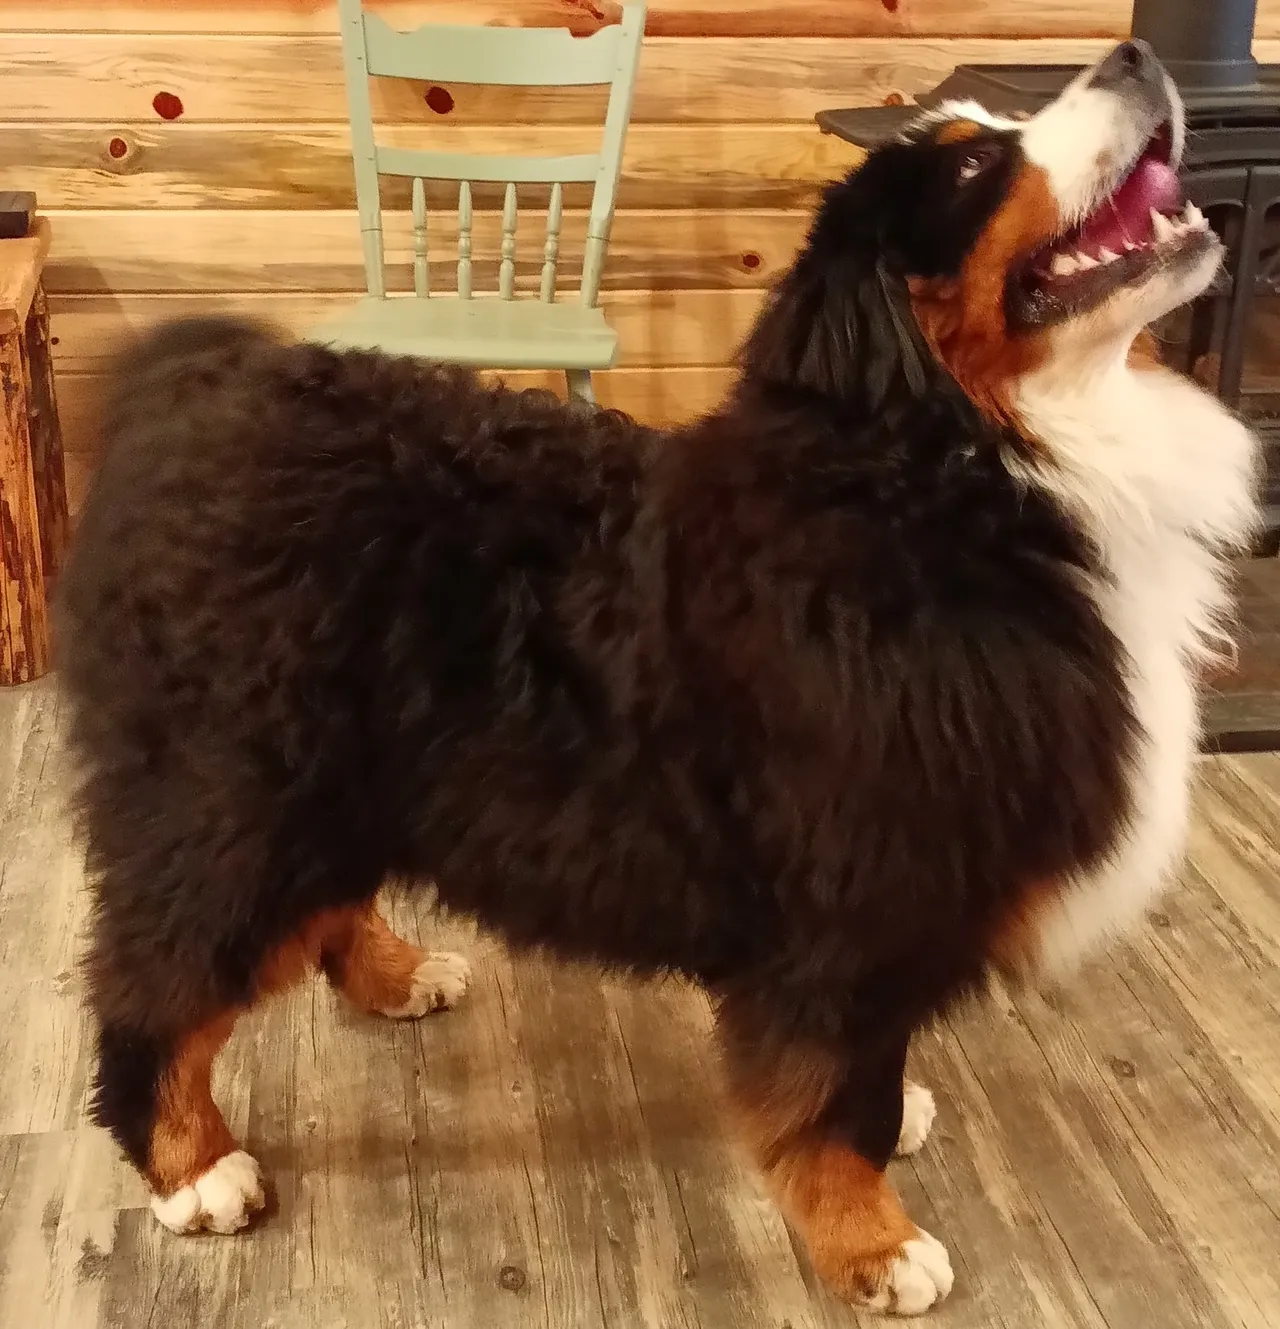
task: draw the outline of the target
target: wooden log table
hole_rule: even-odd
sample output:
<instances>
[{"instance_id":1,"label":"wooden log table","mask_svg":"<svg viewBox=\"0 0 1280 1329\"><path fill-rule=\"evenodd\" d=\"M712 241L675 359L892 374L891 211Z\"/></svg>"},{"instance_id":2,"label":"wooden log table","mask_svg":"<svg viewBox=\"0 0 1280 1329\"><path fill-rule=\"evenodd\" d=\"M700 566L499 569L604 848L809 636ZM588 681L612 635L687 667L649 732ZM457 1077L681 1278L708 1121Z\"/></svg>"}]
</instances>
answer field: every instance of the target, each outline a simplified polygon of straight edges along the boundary
<instances>
[{"instance_id":1,"label":"wooden log table","mask_svg":"<svg viewBox=\"0 0 1280 1329\"><path fill-rule=\"evenodd\" d=\"M29 237L0 240L0 686L24 683L42 676L50 667L48 595L64 556L68 524L62 444L50 353L48 310L41 279L50 241L49 221L40 217Z\"/></svg>"}]
</instances>

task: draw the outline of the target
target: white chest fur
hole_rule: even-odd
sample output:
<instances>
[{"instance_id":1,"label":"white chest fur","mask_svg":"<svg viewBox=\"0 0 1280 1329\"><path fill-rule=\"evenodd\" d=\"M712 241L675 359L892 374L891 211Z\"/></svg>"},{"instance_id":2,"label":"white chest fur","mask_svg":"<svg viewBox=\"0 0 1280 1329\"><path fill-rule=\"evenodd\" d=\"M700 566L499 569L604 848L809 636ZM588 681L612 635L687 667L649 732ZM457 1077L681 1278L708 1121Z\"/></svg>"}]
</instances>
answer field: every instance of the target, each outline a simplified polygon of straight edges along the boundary
<instances>
[{"instance_id":1,"label":"white chest fur","mask_svg":"<svg viewBox=\"0 0 1280 1329\"><path fill-rule=\"evenodd\" d=\"M1117 363L1083 383L1028 379L1020 397L1021 416L1050 458L1029 470L1028 479L1049 490L1087 527L1111 577L1094 590L1101 611L1127 654L1127 681L1140 735L1132 769L1133 815L1103 865L1067 886L1040 918L1040 968L1050 976L1068 970L1093 945L1138 920L1184 852L1191 769L1199 741L1196 677L1208 657L1225 648L1226 558L1247 540L1256 519L1254 485L1257 445L1250 431L1192 384L1162 371L1136 371Z\"/></svg>"}]
</instances>

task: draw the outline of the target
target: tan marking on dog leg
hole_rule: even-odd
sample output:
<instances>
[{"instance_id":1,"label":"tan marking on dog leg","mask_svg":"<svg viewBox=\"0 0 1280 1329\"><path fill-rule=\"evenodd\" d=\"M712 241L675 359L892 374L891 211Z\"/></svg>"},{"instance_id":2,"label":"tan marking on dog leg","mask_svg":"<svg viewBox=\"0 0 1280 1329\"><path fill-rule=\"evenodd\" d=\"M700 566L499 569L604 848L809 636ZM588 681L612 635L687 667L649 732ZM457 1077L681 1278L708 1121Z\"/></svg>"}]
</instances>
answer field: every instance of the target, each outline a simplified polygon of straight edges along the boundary
<instances>
[{"instance_id":1,"label":"tan marking on dog leg","mask_svg":"<svg viewBox=\"0 0 1280 1329\"><path fill-rule=\"evenodd\" d=\"M147 1173L155 1194L151 1205L158 1220L173 1231L183 1233L207 1230L228 1234L242 1229L265 1202L258 1163L239 1149L211 1095L210 1080L213 1061L230 1034L236 1017L233 1011L213 1021L182 1041L157 1087L156 1115L152 1130Z\"/></svg>"},{"instance_id":2,"label":"tan marking on dog leg","mask_svg":"<svg viewBox=\"0 0 1280 1329\"><path fill-rule=\"evenodd\" d=\"M211 1095L210 1078L214 1059L230 1035L236 1018L234 1011L215 1020L182 1041L158 1084L155 1119L152 1129L148 1173L155 1190L166 1195L190 1183L224 1155L238 1147Z\"/></svg>"},{"instance_id":3,"label":"tan marking on dog leg","mask_svg":"<svg viewBox=\"0 0 1280 1329\"><path fill-rule=\"evenodd\" d=\"M324 910L307 919L297 932L268 955L258 971L255 1000L286 990L320 967L334 939L345 936L354 910L341 908Z\"/></svg>"},{"instance_id":4,"label":"tan marking on dog leg","mask_svg":"<svg viewBox=\"0 0 1280 1329\"><path fill-rule=\"evenodd\" d=\"M1024 982L1033 978L1042 966L1044 957L1043 938L1044 918L1057 899L1060 888L1051 883L1041 882L1026 887L1013 902L997 924L988 947L989 962L997 972L1013 982Z\"/></svg>"},{"instance_id":5,"label":"tan marking on dog leg","mask_svg":"<svg viewBox=\"0 0 1280 1329\"><path fill-rule=\"evenodd\" d=\"M265 1203L260 1169L254 1158L239 1148L211 1094L211 1074L215 1058L228 1039L241 1009L230 1009L180 1040L157 1086L155 1116L151 1132L147 1176L154 1193L152 1208L159 1222L178 1233L208 1230L227 1234L242 1229ZM254 1001L290 987L318 964L324 940L341 924L343 911L326 911L309 919L297 933L267 956L257 971Z\"/></svg>"},{"instance_id":6,"label":"tan marking on dog leg","mask_svg":"<svg viewBox=\"0 0 1280 1329\"><path fill-rule=\"evenodd\" d=\"M816 1140L796 1145L768 1174L781 1208L805 1238L816 1271L838 1294L875 1310L905 1315L919 1314L949 1293L954 1280L948 1255L940 1243L909 1220L885 1175L853 1150L831 1141Z\"/></svg>"},{"instance_id":7,"label":"tan marking on dog leg","mask_svg":"<svg viewBox=\"0 0 1280 1329\"><path fill-rule=\"evenodd\" d=\"M350 912L340 932L336 932L325 943L325 967L335 985L354 1004L363 1010L396 1018L414 1018L453 1007L466 991L470 977L470 965L463 957L450 953L429 953L401 938L391 929L373 903Z\"/></svg>"},{"instance_id":8,"label":"tan marking on dog leg","mask_svg":"<svg viewBox=\"0 0 1280 1329\"><path fill-rule=\"evenodd\" d=\"M780 1208L805 1241L816 1271L840 1296L873 1309L906 1315L920 1313L951 1292L953 1277L949 1259L942 1245L910 1221L882 1170L847 1145L827 1137L819 1123L825 1108L849 1069L817 1050L794 1047L757 1061L744 1046L740 1029L728 1044L731 1103L739 1128L756 1157ZM722 1024L722 1038L731 1032Z\"/></svg>"}]
</instances>

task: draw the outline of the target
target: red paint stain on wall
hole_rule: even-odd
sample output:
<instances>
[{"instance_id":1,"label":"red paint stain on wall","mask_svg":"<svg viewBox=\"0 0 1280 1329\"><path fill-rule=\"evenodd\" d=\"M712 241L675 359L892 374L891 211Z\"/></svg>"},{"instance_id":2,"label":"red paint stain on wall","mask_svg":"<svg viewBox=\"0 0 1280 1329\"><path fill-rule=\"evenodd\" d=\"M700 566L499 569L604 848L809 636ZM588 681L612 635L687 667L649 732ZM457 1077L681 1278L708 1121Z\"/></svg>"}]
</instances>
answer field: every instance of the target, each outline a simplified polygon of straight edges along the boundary
<instances>
[{"instance_id":1,"label":"red paint stain on wall","mask_svg":"<svg viewBox=\"0 0 1280 1329\"><path fill-rule=\"evenodd\" d=\"M446 88L437 85L431 87L426 91L425 100L428 107L434 112L441 115L449 114L454 108L455 101L452 95Z\"/></svg>"},{"instance_id":2,"label":"red paint stain on wall","mask_svg":"<svg viewBox=\"0 0 1280 1329\"><path fill-rule=\"evenodd\" d=\"M762 264L762 258L760 254L753 251L748 251L741 256L741 263L744 269L751 271L759 269Z\"/></svg>"},{"instance_id":3,"label":"red paint stain on wall","mask_svg":"<svg viewBox=\"0 0 1280 1329\"><path fill-rule=\"evenodd\" d=\"M118 137L114 137L109 141L108 148L108 152L111 157L115 159L120 159L127 155L128 149L128 143L122 138Z\"/></svg>"},{"instance_id":4,"label":"red paint stain on wall","mask_svg":"<svg viewBox=\"0 0 1280 1329\"><path fill-rule=\"evenodd\" d=\"M182 101L178 96L170 92L163 91L156 94L152 103L154 111L164 120L175 120L183 114L184 108Z\"/></svg>"},{"instance_id":5,"label":"red paint stain on wall","mask_svg":"<svg viewBox=\"0 0 1280 1329\"><path fill-rule=\"evenodd\" d=\"M601 5L592 0L566 0L568 8L572 11L569 17L570 28L577 36L591 33L602 24L609 21L611 17Z\"/></svg>"},{"instance_id":6,"label":"red paint stain on wall","mask_svg":"<svg viewBox=\"0 0 1280 1329\"><path fill-rule=\"evenodd\" d=\"M883 6L889 13L896 13L899 9L900 0L880 0Z\"/></svg>"}]
</instances>

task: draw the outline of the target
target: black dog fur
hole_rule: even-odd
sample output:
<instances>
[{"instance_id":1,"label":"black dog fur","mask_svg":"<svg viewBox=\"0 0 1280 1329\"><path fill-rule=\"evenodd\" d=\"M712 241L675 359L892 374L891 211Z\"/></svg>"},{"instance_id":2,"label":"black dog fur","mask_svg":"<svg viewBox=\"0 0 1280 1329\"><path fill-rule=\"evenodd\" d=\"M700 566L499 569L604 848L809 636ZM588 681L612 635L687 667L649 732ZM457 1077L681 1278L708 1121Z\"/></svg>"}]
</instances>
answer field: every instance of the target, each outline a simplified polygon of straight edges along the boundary
<instances>
[{"instance_id":1,"label":"black dog fur","mask_svg":"<svg viewBox=\"0 0 1280 1329\"><path fill-rule=\"evenodd\" d=\"M119 365L101 425L106 455L84 509L60 601L60 663L84 778L80 801L96 896L89 993L102 1033L96 1112L142 1168L157 1078L183 1035L251 998L259 965L320 909L369 899L387 876L437 882L442 900L512 940L646 974L681 972L718 998L731 1085L758 1099L797 1055L838 1068L804 1128L847 1144L881 1167L898 1135L904 1055L912 1032L981 977L998 937L1034 888L1094 863L1124 823L1131 728L1117 646L1079 582L1094 556L1066 516L1014 482L996 454L1014 441L983 417L932 358L911 322L905 276L953 269L1000 196L927 212L928 158L945 177L957 146L883 152L830 193L805 248L746 345L740 382L721 409L685 429L658 433L620 415L483 385L470 372L297 344L237 321L162 327Z\"/></svg>"}]
</instances>

